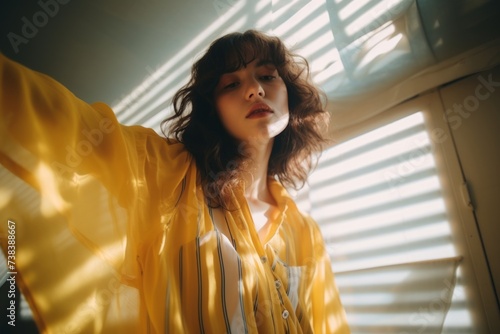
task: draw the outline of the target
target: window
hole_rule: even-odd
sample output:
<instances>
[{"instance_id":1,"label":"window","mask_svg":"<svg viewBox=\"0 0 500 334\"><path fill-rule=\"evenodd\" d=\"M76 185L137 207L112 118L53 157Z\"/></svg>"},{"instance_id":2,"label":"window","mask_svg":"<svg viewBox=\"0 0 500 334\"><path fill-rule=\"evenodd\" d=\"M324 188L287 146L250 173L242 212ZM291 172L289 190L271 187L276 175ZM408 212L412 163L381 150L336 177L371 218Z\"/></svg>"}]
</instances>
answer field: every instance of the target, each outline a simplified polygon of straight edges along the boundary
<instances>
[{"instance_id":1,"label":"window","mask_svg":"<svg viewBox=\"0 0 500 334\"><path fill-rule=\"evenodd\" d=\"M314 217L322 225L326 240L335 246L331 254L338 271L346 271L404 262L435 259L437 254L442 258L457 256L454 249L437 171L432 152L431 142L425 128L423 115L419 112L403 118L335 146L324 153L317 169L310 179L312 210Z\"/></svg>"},{"instance_id":2,"label":"window","mask_svg":"<svg viewBox=\"0 0 500 334\"><path fill-rule=\"evenodd\" d=\"M386 122L381 126L339 143L324 152L315 171L310 177L307 191L309 202L302 193L302 203L308 202L311 214L321 226L342 298L353 333L477 333L473 323L474 313L466 297L461 267L462 255L457 250L452 224L456 224L449 214L441 184L439 167L436 163L434 146L429 134L424 112L417 111Z\"/></svg>"},{"instance_id":3,"label":"window","mask_svg":"<svg viewBox=\"0 0 500 334\"><path fill-rule=\"evenodd\" d=\"M335 146L324 153L317 170L310 178L312 213L322 227L327 246L342 294L342 298L353 331L366 333L384 331L399 332L439 329L449 306L455 282L455 270L458 263L431 145L425 126L423 113L417 112Z\"/></svg>"}]
</instances>

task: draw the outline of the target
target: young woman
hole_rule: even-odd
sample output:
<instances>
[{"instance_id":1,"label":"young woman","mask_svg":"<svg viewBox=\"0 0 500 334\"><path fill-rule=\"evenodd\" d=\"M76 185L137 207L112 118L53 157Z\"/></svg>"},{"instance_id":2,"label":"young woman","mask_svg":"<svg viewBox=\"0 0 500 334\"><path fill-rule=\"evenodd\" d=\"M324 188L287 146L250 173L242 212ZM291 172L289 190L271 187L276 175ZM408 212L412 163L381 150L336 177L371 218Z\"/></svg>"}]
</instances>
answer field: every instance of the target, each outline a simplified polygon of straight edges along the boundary
<instances>
[{"instance_id":1,"label":"young woman","mask_svg":"<svg viewBox=\"0 0 500 334\"><path fill-rule=\"evenodd\" d=\"M16 279L31 304L40 329L49 332L243 333L349 333L325 247L317 223L299 211L284 187L301 186L311 165L311 155L320 150L324 141L320 131L326 115L317 89L310 83L307 62L289 52L280 40L255 31L227 35L213 42L204 56L193 65L191 81L174 96L174 114L162 123L168 140L145 128L120 125L109 107L101 103L89 105L79 100L53 80L3 58L0 69L2 84L0 99L2 116L0 154L2 191L7 195L0 205L1 218L16 223ZM6 237L3 243L5 254L9 255ZM9 233L5 224L1 232Z\"/></svg>"}]
</instances>

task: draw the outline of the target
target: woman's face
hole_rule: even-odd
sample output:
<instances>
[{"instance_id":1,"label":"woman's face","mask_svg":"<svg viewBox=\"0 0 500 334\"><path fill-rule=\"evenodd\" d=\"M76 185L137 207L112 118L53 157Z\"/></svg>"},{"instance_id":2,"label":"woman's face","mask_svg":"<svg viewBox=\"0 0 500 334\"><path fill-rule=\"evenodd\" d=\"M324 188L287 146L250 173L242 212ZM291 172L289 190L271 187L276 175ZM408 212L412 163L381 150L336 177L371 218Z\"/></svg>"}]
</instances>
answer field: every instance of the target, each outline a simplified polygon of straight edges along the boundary
<instances>
[{"instance_id":1,"label":"woman's face","mask_svg":"<svg viewBox=\"0 0 500 334\"><path fill-rule=\"evenodd\" d=\"M222 74L215 90L215 103L217 111L223 125L230 135L241 142L254 143L267 143L285 129L289 120L289 114L287 89L275 66L269 62L257 59L249 63L244 67L234 72Z\"/></svg>"}]
</instances>

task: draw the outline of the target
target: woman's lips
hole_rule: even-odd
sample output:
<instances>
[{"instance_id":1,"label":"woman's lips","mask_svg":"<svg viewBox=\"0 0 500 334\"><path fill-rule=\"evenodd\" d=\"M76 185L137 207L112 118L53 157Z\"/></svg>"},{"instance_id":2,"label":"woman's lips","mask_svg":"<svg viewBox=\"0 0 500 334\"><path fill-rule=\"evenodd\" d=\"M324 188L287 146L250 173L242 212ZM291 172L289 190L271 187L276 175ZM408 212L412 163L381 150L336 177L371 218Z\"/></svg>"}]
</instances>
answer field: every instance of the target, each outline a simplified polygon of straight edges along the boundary
<instances>
[{"instance_id":1,"label":"woman's lips","mask_svg":"<svg viewBox=\"0 0 500 334\"><path fill-rule=\"evenodd\" d=\"M252 106L246 117L247 118L261 118L273 113L272 109L266 104L264 103L257 103L253 105Z\"/></svg>"}]
</instances>

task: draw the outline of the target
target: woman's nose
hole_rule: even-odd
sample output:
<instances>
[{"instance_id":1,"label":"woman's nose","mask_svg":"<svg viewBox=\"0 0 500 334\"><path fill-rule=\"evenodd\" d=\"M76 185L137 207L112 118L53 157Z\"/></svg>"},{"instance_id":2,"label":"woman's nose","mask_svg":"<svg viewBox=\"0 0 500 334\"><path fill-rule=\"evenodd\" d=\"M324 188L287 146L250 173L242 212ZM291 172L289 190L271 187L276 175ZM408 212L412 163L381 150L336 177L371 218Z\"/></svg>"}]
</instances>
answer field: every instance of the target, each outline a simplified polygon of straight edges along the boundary
<instances>
[{"instance_id":1,"label":"woman's nose","mask_svg":"<svg viewBox=\"0 0 500 334\"><path fill-rule=\"evenodd\" d=\"M250 99L258 97L263 97L265 96L265 92L262 86L259 81L254 79L250 82L249 82L246 94L247 98Z\"/></svg>"}]
</instances>

